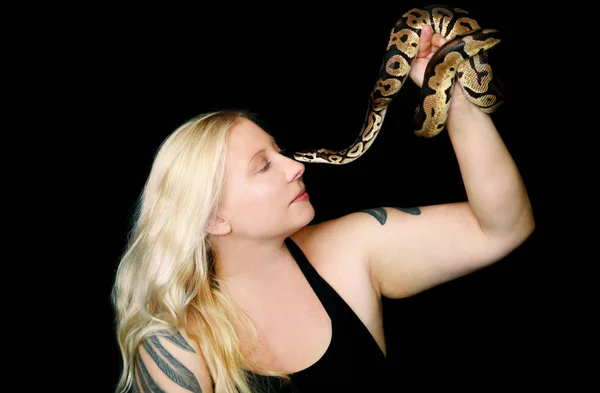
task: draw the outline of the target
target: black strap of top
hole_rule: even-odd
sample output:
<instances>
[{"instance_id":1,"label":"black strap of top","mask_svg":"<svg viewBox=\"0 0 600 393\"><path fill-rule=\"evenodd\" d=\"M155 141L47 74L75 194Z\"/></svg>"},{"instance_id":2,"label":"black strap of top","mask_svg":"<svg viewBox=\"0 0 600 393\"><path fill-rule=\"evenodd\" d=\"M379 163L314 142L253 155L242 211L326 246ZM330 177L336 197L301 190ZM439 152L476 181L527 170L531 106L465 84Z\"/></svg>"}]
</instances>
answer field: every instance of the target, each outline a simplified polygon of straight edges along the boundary
<instances>
[{"instance_id":1,"label":"black strap of top","mask_svg":"<svg viewBox=\"0 0 600 393\"><path fill-rule=\"evenodd\" d=\"M313 266L308 260L305 255L296 243L290 238L286 238L285 242L290 252L296 261L298 265L328 314L334 325L340 310L346 311L347 305L330 285L321 277Z\"/></svg>"}]
</instances>

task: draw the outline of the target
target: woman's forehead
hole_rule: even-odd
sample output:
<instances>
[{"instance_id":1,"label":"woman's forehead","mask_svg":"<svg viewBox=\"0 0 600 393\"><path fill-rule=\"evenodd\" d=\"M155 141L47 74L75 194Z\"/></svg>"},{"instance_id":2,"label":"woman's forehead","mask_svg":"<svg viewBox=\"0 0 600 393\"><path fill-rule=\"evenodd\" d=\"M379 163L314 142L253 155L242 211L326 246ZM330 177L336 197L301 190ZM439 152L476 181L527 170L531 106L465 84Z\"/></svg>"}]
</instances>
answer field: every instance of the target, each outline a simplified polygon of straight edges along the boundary
<instances>
[{"instance_id":1,"label":"woman's forehead","mask_svg":"<svg viewBox=\"0 0 600 393\"><path fill-rule=\"evenodd\" d=\"M260 127L251 121L245 119L236 124L231 130L228 143L228 158L229 164L236 167L240 166L247 167L253 159L260 156L260 154L267 151L274 146L274 138Z\"/></svg>"},{"instance_id":2,"label":"woman's forehead","mask_svg":"<svg viewBox=\"0 0 600 393\"><path fill-rule=\"evenodd\" d=\"M255 148L263 148L266 146L270 145L274 142L274 138L255 123L247 119L241 119L231 128L229 144L233 148L238 149L243 148L243 150Z\"/></svg>"}]
</instances>

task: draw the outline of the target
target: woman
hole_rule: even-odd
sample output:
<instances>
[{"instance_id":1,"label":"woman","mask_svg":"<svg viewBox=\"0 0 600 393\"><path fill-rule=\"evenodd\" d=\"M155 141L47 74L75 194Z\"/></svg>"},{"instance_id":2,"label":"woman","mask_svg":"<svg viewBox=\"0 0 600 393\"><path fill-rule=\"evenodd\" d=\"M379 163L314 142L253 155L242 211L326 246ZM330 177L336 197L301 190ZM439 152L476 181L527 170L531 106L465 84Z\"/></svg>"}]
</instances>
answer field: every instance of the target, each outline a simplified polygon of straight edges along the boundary
<instances>
[{"instance_id":1,"label":"woman","mask_svg":"<svg viewBox=\"0 0 600 393\"><path fill-rule=\"evenodd\" d=\"M274 141L247 113L226 110L203 114L182 125L164 141L156 157L139 205L138 217L130 242L119 266L113 294L117 317L117 336L125 364L117 391L168 392L343 391L367 380L373 392L387 383L381 297L403 298L495 263L524 242L535 228L532 210L520 174L489 116L470 103L458 85L454 89L447 127L468 195L468 202L400 209L387 207L357 212L310 226L315 213L303 182L304 165L283 155ZM420 87L427 62L444 40L426 27L421 35L420 52L411 70L411 79Z\"/></svg>"}]
</instances>

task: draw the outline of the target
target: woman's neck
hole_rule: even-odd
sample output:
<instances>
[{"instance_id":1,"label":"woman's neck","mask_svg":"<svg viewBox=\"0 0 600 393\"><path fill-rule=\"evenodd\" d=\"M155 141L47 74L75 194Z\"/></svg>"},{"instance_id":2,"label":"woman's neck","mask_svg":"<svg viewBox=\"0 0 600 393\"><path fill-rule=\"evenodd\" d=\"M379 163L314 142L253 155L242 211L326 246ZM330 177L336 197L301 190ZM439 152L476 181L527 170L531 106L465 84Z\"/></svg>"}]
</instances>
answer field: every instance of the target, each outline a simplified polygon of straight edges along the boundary
<instances>
[{"instance_id":1,"label":"woman's neck","mask_svg":"<svg viewBox=\"0 0 600 393\"><path fill-rule=\"evenodd\" d=\"M216 266L216 274L219 279L223 281L227 281L244 279L250 279L254 281L261 277L268 277L275 269L278 265L289 262L289 252L284 242L286 237L273 238L267 240L263 239L235 238L234 236L228 235L215 240L213 250L215 256Z\"/></svg>"}]
</instances>

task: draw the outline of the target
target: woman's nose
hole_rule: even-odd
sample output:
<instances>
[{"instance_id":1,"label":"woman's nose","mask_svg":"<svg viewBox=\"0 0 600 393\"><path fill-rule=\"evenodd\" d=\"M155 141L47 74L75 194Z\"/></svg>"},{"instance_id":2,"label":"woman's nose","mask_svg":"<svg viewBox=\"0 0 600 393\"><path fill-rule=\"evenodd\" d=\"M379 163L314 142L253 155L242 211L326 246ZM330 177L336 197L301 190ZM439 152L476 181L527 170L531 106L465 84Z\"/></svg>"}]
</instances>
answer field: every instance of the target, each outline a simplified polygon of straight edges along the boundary
<instances>
[{"instance_id":1,"label":"woman's nose","mask_svg":"<svg viewBox=\"0 0 600 393\"><path fill-rule=\"evenodd\" d=\"M289 182L293 182L299 179L303 176L305 169L305 167L303 163L294 160L290 158L289 157L288 162L289 167L286 175L288 183Z\"/></svg>"}]
</instances>

